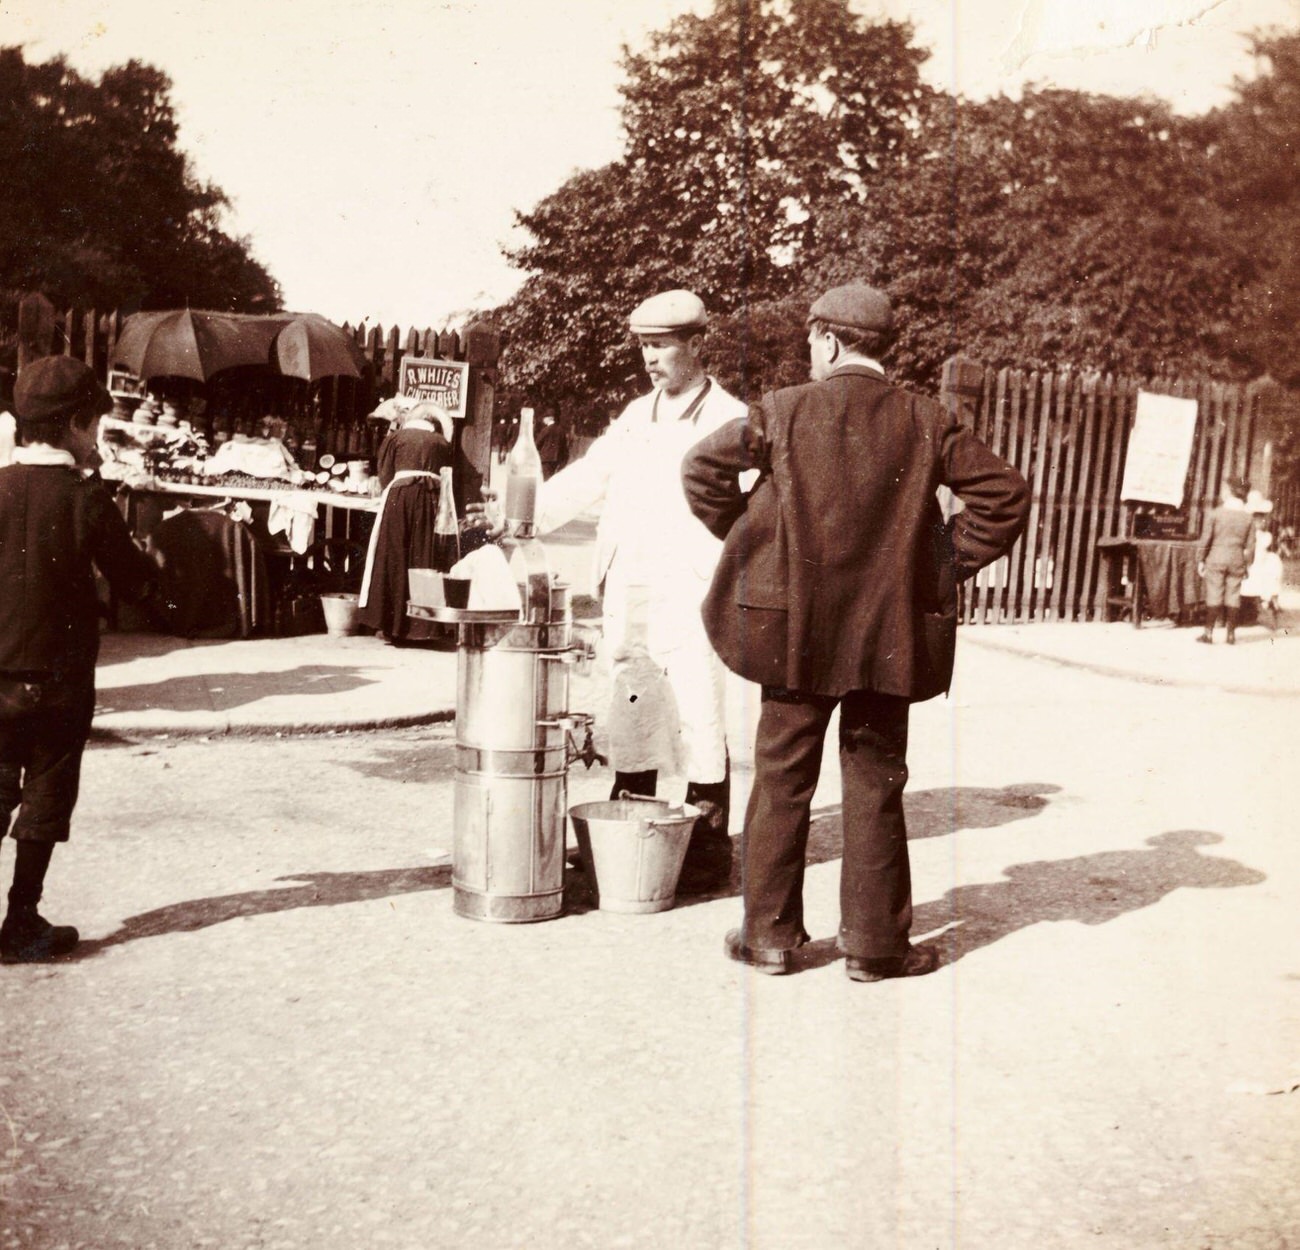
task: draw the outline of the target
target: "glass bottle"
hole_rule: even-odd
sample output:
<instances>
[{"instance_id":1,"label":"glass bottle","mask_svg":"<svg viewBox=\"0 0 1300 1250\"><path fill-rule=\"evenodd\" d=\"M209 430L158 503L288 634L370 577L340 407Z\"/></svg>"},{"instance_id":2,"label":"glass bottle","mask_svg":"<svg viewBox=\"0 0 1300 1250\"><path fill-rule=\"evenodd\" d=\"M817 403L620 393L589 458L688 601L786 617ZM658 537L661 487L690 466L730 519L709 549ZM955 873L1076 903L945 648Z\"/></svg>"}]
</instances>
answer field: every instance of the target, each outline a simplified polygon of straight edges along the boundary
<instances>
[{"instance_id":1,"label":"glass bottle","mask_svg":"<svg viewBox=\"0 0 1300 1250\"><path fill-rule=\"evenodd\" d=\"M533 424L534 412L532 408L523 408L520 413L519 434L506 460L505 521L509 532L520 538L531 538L535 531L537 494L542 480L542 464L534 438Z\"/></svg>"},{"instance_id":2,"label":"glass bottle","mask_svg":"<svg viewBox=\"0 0 1300 1250\"><path fill-rule=\"evenodd\" d=\"M441 572L448 572L461 558L460 549L459 524L453 495L452 468L444 467L439 470L440 487L438 505L434 529L434 567Z\"/></svg>"}]
</instances>

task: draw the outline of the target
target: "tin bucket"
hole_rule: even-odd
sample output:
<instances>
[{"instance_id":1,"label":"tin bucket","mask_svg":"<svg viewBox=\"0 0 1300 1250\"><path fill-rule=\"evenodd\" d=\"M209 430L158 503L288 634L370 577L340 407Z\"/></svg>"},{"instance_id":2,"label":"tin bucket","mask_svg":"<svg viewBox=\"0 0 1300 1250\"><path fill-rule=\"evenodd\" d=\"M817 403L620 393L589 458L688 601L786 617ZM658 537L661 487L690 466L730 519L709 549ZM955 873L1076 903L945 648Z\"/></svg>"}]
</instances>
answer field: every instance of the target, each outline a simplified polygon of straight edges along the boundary
<instances>
[{"instance_id":1,"label":"tin bucket","mask_svg":"<svg viewBox=\"0 0 1300 1250\"><path fill-rule=\"evenodd\" d=\"M578 804L569 810L586 874L601 910L622 913L650 913L671 909L692 828L701 813L697 807L642 797Z\"/></svg>"},{"instance_id":2,"label":"tin bucket","mask_svg":"<svg viewBox=\"0 0 1300 1250\"><path fill-rule=\"evenodd\" d=\"M356 633L359 595L351 593L323 593L320 597L328 635L332 637L342 637Z\"/></svg>"}]
</instances>

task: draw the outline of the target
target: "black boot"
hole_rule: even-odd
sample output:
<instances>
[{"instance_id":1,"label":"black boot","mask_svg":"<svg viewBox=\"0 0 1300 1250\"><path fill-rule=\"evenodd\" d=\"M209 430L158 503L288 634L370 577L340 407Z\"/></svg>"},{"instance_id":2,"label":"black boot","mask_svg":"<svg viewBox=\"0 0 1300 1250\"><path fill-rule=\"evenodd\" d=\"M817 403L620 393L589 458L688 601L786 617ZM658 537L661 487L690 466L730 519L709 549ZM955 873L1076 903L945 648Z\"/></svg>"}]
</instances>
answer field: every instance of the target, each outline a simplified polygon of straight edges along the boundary
<instances>
[{"instance_id":1,"label":"black boot","mask_svg":"<svg viewBox=\"0 0 1300 1250\"><path fill-rule=\"evenodd\" d=\"M1206 608L1205 612L1203 632L1197 637L1196 642L1207 644L1212 644L1213 640L1213 630L1217 612L1217 608Z\"/></svg>"},{"instance_id":2,"label":"black boot","mask_svg":"<svg viewBox=\"0 0 1300 1250\"><path fill-rule=\"evenodd\" d=\"M8 964L45 961L66 954L74 948L79 938L78 930L70 926L54 926L39 915L36 909L42 894L44 878L53 852L53 843L20 841L16 843L16 859L13 882L8 897L8 911L0 930L0 963Z\"/></svg>"},{"instance_id":3,"label":"black boot","mask_svg":"<svg viewBox=\"0 0 1300 1250\"><path fill-rule=\"evenodd\" d=\"M1229 607L1225 609L1226 615L1226 634L1225 641L1227 645L1235 645L1235 632L1238 614L1238 609Z\"/></svg>"},{"instance_id":4,"label":"black boot","mask_svg":"<svg viewBox=\"0 0 1300 1250\"><path fill-rule=\"evenodd\" d=\"M611 800L618 799L624 791L634 797L644 797L651 798L655 796L657 784L657 769L632 772L616 771L610 795Z\"/></svg>"},{"instance_id":5,"label":"black boot","mask_svg":"<svg viewBox=\"0 0 1300 1250\"><path fill-rule=\"evenodd\" d=\"M701 813L692 831L678 885L678 893L686 895L708 893L725 888L730 882L733 852L729 831L730 799L729 766L727 775L718 783L688 783L684 802L700 809Z\"/></svg>"}]
</instances>

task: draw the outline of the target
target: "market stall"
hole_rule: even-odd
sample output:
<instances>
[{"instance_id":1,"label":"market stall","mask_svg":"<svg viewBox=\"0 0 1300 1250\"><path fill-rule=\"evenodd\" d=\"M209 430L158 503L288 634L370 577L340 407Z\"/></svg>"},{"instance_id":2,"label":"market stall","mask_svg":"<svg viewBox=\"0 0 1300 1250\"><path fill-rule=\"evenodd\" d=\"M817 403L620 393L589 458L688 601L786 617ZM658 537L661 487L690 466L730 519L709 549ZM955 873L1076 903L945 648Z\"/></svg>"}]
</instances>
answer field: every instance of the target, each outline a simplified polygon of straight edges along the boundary
<instances>
[{"instance_id":1,"label":"market stall","mask_svg":"<svg viewBox=\"0 0 1300 1250\"><path fill-rule=\"evenodd\" d=\"M108 385L116 406L100 428L101 476L116 487L119 505L136 535L162 563L171 620L163 623L184 634L298 632L321 627L316 595L356 582L379 492L367 457L319 456L293 436L289 420L269 413L258 422L232 420L209 399L240 384L258 386L269 376L294 377L308 386L328 376L359 377L364 364L354 343L337 327L315 315L246 316L185 310L138 314L128 320L114 350Z\"/></svg>"}]
</instances>

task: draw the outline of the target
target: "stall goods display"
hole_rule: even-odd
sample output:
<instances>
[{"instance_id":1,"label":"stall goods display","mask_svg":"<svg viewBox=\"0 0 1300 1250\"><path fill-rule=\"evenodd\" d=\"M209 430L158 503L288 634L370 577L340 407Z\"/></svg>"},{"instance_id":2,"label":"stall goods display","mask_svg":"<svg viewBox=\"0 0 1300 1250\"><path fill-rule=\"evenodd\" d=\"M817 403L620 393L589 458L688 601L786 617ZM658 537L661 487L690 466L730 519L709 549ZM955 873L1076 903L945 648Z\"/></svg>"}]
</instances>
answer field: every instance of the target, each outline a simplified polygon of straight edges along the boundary
<instances>
[{"instance_id":1,"label":"stall goods display","mask_svg":"<svg viewBox=\"0 0 1300 1250\"><path fill-rule=\"evenodd\" d=\"M188 422L163 427L105 416L100 421L98 445L101 461L100 472L105 479L137 484L162 475L189 476L202 473L208 450L206 439L192 429Z\"/></svg>"},{"instance_id":2,"label":"stall goods display","mask_svg":"<svg viewBox=\"0 0 1300 1250\"><path fill-rule=\"evenodd\" d=\"M206 439L193 431L188 422L181 422L174 428L104 417L100 429L101 476L142 490L157 482L184 485L212 486L235 492L243 490L311 490L368 495L373 492L369 479L358 482L349 478L346 464L335 463L316 474L300 469L281 440L235 434L210 455Z\"/></svg>"}]
</instances>

